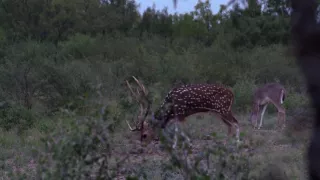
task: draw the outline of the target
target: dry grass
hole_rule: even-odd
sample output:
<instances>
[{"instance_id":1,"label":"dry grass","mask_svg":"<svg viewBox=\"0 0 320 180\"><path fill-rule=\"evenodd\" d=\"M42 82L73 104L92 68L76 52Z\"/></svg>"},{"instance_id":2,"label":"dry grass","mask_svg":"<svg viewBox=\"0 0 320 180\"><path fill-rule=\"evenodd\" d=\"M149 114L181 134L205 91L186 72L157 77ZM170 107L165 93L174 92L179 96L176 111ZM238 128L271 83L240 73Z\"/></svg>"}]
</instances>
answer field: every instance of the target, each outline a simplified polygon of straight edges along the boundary
<instances>
[{"instance_id":1,"label":"dry grass","mask_svg":"<svg viewBox=\"0 0 320 180\"><path fill-rule=\"evenodd\" d=\"M0 134L1 152L0 160L1 166L0 175L2 180L11 179L16 179L20 178L27 179L35 179L36 173L37 150L40 146L40 140L41 134L37 130L33 129L27 132L22 136L18 136L15 131L6 132L2 131Z\"/></svg>"}]
</instances>

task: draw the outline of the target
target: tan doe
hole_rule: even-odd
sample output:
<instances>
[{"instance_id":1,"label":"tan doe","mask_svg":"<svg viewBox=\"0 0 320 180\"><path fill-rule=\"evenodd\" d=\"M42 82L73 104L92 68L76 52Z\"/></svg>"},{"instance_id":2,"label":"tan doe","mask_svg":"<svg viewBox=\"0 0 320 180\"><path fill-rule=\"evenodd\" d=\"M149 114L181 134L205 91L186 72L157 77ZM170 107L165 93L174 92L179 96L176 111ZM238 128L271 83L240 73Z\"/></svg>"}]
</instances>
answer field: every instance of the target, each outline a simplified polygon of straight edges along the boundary
<instances>
[{"instance_id":1,"label":"tan doe","mask_svg":"<svg viewBox=\"0 0 320 180\"><path fill-rule=\"evenodd\" d=\"M263 86L256 89L253 96L253 103L251 117L250 115L249 121L251 122L254 129L256 128L260 129L262 127L263 123L263 117L267 107L269 103L271 103L277 108L278 112L278 125L280 125L280 119L282 119L283 125L282 129L283 128L285 127L285 122L286 116L285 109L282 105L285 99L286 95L286 91L284 87L281 84L277 83L268 83ZM258 127L257 128L258 122L258 116L260 116L260 122Z\"/></svg>"},{"instance_id":2,"label":"tan doe","mask_svg":"<svg viewBox=\"0 0 320 180\"><path fill-rule=\"evenodd\" d=\"M231 111L231 107L234 101L234 95L230 89L218 84L192 84L188 85L183 85L170 90L160 107L152 115L152 120L156 121L156 124L161 124L161 128L164 129L169 121L174 123L176 132L178 133L177 122L184 122L188 116L199 113L213 113L219 116L228 127L228 139L233 132L232 127L236 128L236 134L237 142L239 142L239 124L237 119L233 115ZM150 126L149 121L145 121L150 111L150 101L147 96L148 94L147 90L139 80L133 76L133 78L139 87L135 91L127 80L126 82L128 87L140 106L140 112L138 117L138 121L133 129L127 121L128 125L131 131L141 131L141 141L149 141L155 137L154 129ZM175 148L177 144L177 137L175 132L173 148ZM186 138L190 144L190 139L181 131L181 135Z\"/></svg>"}]
</instances>

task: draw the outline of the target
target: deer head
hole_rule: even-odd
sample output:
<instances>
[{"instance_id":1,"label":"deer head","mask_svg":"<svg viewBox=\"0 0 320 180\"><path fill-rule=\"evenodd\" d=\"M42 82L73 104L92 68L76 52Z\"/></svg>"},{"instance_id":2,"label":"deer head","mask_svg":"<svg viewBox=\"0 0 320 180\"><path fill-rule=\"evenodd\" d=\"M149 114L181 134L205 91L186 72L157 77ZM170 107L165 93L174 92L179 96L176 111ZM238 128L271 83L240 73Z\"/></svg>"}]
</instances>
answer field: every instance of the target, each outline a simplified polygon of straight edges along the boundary
<instances>
[{"instance_id":1,"label":"deer head","mask_svg":"<svg viewBox=\"0 0 320 180\"><path fill-rule=\"evenodd\" d=\"M151 126L150 122L150 118L148 118L148 114L150 114L151 103L149 99L148 98L148 92L144 86L136 77L132 76L137 85L138 85L134 91L134 89L126 79L126 83L132 95L139 105L139 112L137 117L137 121L135 121L133 117L132 119L135 123L135 127L133 128L127 120L127 122L128 126L131 131L140 131L140 141L151 141L154 136L154 126ZM154 113L152 113L152 120L154 120Z\"/></svg>"}]
</instances>

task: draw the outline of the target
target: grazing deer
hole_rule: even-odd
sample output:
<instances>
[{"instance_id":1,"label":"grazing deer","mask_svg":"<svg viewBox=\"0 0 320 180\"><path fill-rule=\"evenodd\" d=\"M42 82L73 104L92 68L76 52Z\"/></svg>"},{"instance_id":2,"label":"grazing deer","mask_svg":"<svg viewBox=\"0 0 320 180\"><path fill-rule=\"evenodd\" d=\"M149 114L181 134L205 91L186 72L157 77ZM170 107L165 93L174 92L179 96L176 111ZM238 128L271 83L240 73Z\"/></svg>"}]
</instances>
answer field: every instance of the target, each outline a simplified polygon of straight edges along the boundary
<instances>
[{"instance_id":1,"label":"grazing deer","mask_svg":"<svg viewBox=\"0 0 320 180\"><path fill-rule=\"evenodd\" d=\"M231 90L217 84L191 84L189 85L185 85L173 88L167 95L159 109L154 114L152 112L153 120L157 121L157 124L161 124L161 128L164 129L169 121L172 120L175 126L175 131L178 133L177 122L184 122L187 117L194 114L210 112L219 115L222 120L228 127L228 139L232 132L232 127L236 128L236 134L237 142L239 142L239 126L238 121L230 110L234 100L234 95ZM131 131L140 131L141 133L140 141L153 139L154 132L149 123L145 120L150 110L150 102L147 97L148 92L140 81L133 76L133 78L139 87L135 92L127 80L126 82L128 87L140 106L140 114L138 117L139 121L136 125L136 128L132 128L127 121L128 125ZM175 148L177 144L177 137L175 132L173 148ZM190 145L190 139L181 131L181 135L186 138Z\"/></svg>"},{"instance_id":2,"label":"grazing deer","mask_svg":"<svg viewBox=\"0 0 320 180\"><path fill-rule=\"evenodd\" d=\"M277 83L269 83L259 88L254 92L253 99L253 103L252 112L249 120L252 124L254 129L255 128L257 127L258 119L259 114L260 116L260 123L258 129L262 128L263 118L264 114L269 103L271 103L277 108L278 112L278 126L280 123L280 119L283 119L283 129L285 126L285 109L282 105L285 99L286 94L286 90L285 89L281 84Z\"/></svg>"}]
</instances>

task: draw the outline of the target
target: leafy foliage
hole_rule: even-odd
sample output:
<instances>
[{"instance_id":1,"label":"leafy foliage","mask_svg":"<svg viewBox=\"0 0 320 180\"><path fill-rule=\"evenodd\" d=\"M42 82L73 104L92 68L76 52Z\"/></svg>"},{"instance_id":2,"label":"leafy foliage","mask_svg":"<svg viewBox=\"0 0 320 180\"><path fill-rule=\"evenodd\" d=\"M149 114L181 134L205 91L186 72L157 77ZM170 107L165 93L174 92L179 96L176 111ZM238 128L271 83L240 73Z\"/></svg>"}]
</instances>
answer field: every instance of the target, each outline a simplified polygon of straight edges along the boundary
<instances>
[{"instance_id":1,"label":"leafy foliage","mask_svg":"<svg viewBox=\"0 0 320 180\"><path fill-rule=\"evenodd\" d=\"M101 114L102 118L87 118L81 119L72 124L71 129L66 129L62 127L60 130L50 134L48 138L45 138L45 153L42 154L39 161L41 166L38 170L39 179L85 179L89 178L100 179L110 179L115 177L117 170L124 159L123 159L114 167L110 166L110 161L114 160L111 155L112 129L112 124L110 120L106 121L104 119L104 114Z\"/></svg>"}]
</instances>

